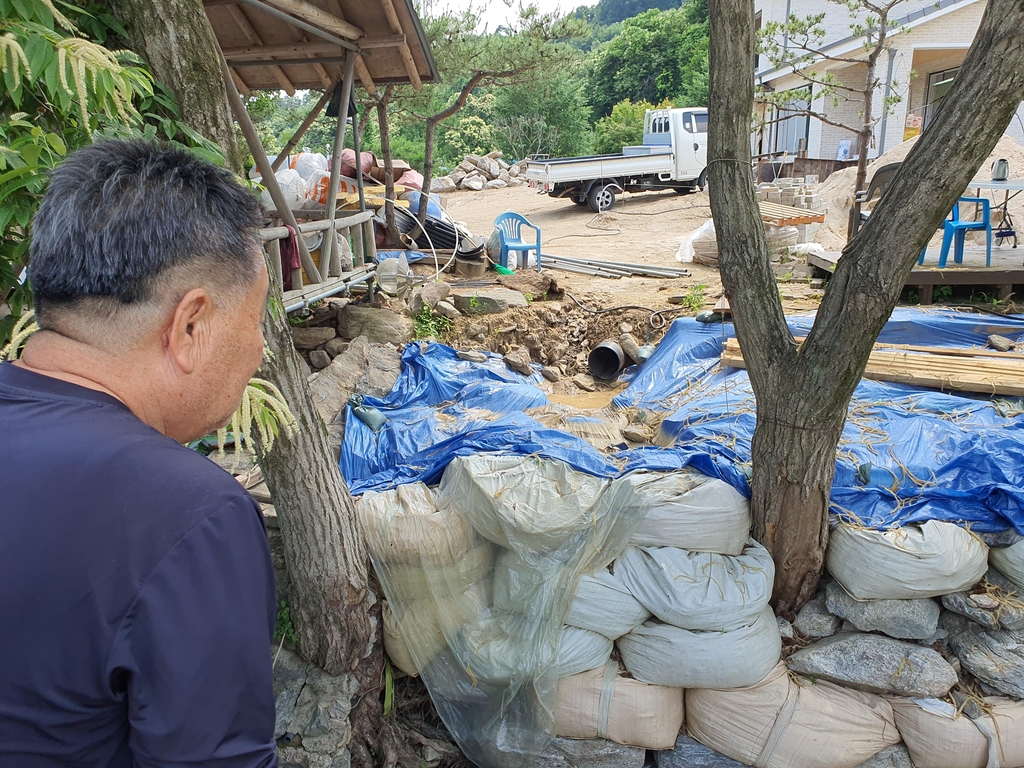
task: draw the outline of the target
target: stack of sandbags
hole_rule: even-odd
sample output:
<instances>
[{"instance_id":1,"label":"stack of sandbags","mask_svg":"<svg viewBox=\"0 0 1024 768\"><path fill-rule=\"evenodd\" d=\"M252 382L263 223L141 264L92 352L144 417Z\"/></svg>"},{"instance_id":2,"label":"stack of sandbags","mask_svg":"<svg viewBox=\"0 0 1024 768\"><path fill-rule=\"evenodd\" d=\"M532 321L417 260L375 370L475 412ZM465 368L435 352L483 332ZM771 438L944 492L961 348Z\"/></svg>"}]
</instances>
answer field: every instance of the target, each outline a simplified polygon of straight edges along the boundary
<instances>
[{"instance_id":1,"label":"stack of sandbags","mask_svg":"<svg viewBox=\"0 0 1024 768\"><path fill-rule=\"evenodd\" d=\"M854 768L885 748L901 742L891 707L881 696L846 689L832 684L791 675L780 662L766 677L753 685L726 690L694 689L686 691L687 730L691 737L719 752L742 763L760 768Z\"/></svg>"},{"instance_id":2,"label":"stack of sandbags","mask_svg":"<svg viewBox=\"0 0 1024 768\"><path fill-rule=\"evenodd\" d=\"M989 561L992 567L1002 574L1019 590L1024 591L1024 539L1008 547L998 548L994 547L989 550Z\"/></svg>"},{"instance_id":3,"label":"stack of sandbags","mask_svg":"<svg viewBox=\"0 0 1024 768\"><path fill-rule=\"evenodd\" d=\"M524 180L521 176L521 170L518 164L508 164L503 158L503 154L499 149L482 156L473 154L466 155L463 160L450 174L432 180L430 192L435 193L445 193L460 189L478 191L482 189L497 189L522 185Z\"/></svg>"},{"instance_id":4,"label":"stack of sandbags","mask_svg":"<svg viewBox=\"0 0 1024 768\"><path fill-rule=\"evenodd\" d=\"M650 621L616 641L627 669L640 681L670 686L724 688L750 685L761 679L778 662L782 642L775 617L768 605L774 578L774 565L768 551L751 539L739 556L689 551L674 547L629 547L614 563L614 574L633 596L660 621Z\"/></svg>"},{"instance_id":5,"label":"stack of sandbags","mask_svg":"<svg viewBox=\"0 0 1024 768\"><path fill-rule=\"evenodd\" d=\"M651 749L667 749L672 747L684 721L683 690L676 688L646 684L625 676L616 663L609 661L602 668L559 679L555 723L556 735L576 739L604 738L620 744Z\"/></svg>"},{"instance_id":6,"label":"stack of sandbags","mask_svg":"<svg viewBox=\"0 0 1024 768\"><path fill-rule=\"evenodd\" d=\"M468 622L487 610L491 602L491 578L494 556L494 548L486 542L476 542L468 522L457 511L437 508L433 491L421 483L413 483L385 492L368 492L361 497L356 506L357 518L375 569L384 584L389 604L385 619L385 642L393 661L407 674L415 674L445 647L445 636L452 637ZM396 632L399 628L410 643L404 643Z\"/></svg>"}]
</instances>

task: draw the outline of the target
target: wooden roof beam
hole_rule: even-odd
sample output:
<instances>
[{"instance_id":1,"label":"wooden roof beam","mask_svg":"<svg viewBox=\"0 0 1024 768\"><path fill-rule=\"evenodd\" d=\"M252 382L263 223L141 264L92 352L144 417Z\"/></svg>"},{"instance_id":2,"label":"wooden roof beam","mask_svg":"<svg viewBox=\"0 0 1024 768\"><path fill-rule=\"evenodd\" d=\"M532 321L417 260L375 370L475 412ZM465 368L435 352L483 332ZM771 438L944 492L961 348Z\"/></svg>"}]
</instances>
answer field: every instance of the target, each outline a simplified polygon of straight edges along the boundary
<instances>
[{"instance_id":1,"label":"wooden roof beam","mask_svg":"<svg viewBox=\"0 0 1024 768\"><path fill-rule=\"evenodd\" d=\"M340 47L327 41L307 41L303 40L292 43L242 46L233 48L226 48L222 51L229 63L249 59L265 59L280 55L331 54L340 54Z\"/></svg>"},{"instance_id":2,"label":"wooden roof beam","mask_svg":"<svg viewBox=\"0 0 1024 768\"><path fill-rule=\"evenodd\" d=\"M355 40L364 36L363 31L358 27L349 23L305 0L263 0L264 3L304 20L309 23L350 40Z\"/></svg>"},{"instance_id":3,"label":"wooden roof beam","mask_svg":"<svg viewBox=\"0 0 1024 768\"><path fill-rule=\"evenodd\" d=\"M407 43L402 43L398 48L406 70L414 89L418 91L422 89L422 83L417 66ZM392 32L397 35L404 33L392 0L380 0Z\"/></svg>"},{"instance_id":4,"label":"wooden roof beam","mask_svg":"<svg viewBox=\"0 0 1024 768\"><path fill-rule=\"evenodd\" d=\"M397 34L386 37L372 38L363 38L356 41L360 49L369 49L391 47L397 47L403 45L407 45L407 37L403 34Z\"/></svg>"},{"instance_id":5,"label":"wooden roof beam","mask_svg":"<svg viewBox=\"0 0 1024 768\"><path fill-rule=\"evenodd\" d=\"M377 87L361 54L356 57L354 67L355 74L359 79L366 91L371 94L376 94ZM333 11L334 15L340 19L345 20L344 14L341 8L339 0L328 0L328 5Z\"/></svg>"},{"instance_id":6,"label":"wooden roof beam","mask_svg":"<svg viewBox=\"0 0 1024 768\"><path fill-rule=\"evenodd\" d=\"M235 84L240 93L247 97L251 94L251 90L241 77L239 73L232 69L230 73Z\"/></svg>"},{"instance_id":7,"label":"wooden roof beam","mask_svg":"<svg viewBox=\"0 0 1024 768\"><path fill-rule=\"evenodd\" d=\"M263 42L256 32L240 7L236 5L226 6L228 11L252 46L262 46ZM296 90L294 86L281 68L275 65L268 65L268 68L289 96L293 96Z\"/></svg>"}]
</instances>

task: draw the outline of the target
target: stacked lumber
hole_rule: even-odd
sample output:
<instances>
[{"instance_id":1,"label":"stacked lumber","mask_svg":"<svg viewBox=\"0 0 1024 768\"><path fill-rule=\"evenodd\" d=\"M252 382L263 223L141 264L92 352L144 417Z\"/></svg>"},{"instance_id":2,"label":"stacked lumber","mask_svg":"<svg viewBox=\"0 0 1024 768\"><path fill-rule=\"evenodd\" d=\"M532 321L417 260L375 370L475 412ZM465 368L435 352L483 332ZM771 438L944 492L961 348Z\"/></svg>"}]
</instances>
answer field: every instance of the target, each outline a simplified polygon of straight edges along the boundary
<instances>
[{"instance_id":1,"label":"stacked lumber","mask_svg":"<svg viewBox=\"0 0 1024 768\"><path fill-rule=\"evenodd\" d=\"M863 377L868 379L909 384L915 386L946 391L966 391L993 395L1024 396L1024 355L983 349L949 349L925 346L876 344L870 355ZM738 340L730 337L720 358L724 367L746 368Z\"/></svg>"}]
</instances>

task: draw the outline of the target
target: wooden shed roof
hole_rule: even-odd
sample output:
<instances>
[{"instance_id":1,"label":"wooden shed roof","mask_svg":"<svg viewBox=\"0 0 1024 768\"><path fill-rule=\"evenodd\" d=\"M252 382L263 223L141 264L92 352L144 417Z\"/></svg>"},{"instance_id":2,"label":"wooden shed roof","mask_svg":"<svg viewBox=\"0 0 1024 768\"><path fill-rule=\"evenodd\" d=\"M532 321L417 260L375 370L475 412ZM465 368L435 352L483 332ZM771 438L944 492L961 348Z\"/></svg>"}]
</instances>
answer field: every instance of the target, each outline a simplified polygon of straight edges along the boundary
<instances>
[{"instance_id":1,"label":"wooden shed roof","mask_svg":"<svg viewBox=\"0 0 1024 768\"><path fill-rule=\"evenodd\" d=\"M292 95L297 89L325 89L339 79L346 50L358 52L355 74L364 87L372 93L380 83L412 83L417 89L424 83L438 82L439 76L421 25L411 0L204 0L205 10L237 86L244 95L253 90L283 90Z\"/></svg>"}]
</instances>

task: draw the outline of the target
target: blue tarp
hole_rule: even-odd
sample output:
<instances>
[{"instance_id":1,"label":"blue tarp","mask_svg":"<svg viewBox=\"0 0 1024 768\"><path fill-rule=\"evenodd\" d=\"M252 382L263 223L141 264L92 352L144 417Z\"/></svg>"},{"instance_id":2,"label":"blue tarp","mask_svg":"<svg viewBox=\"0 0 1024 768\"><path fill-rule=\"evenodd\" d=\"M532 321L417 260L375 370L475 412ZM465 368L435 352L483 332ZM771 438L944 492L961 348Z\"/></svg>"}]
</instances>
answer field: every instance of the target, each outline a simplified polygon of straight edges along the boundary
<instances>
[{"instance_id":1,"label":"blue tarp","mask_svg":"<svg viewBox=\"0 0 1024 768\"><path fill-rule=\"evenodd\" d=\"M635 448L607 458L581 439L543 426L523 413L523 409L547 403L536 374L528 379L509 371L498 356L490 356L487 363L468 363L442 344L406 346L402 374L387 398L365 400L389 416L389 424L376 435L356 419L348 419L340 466L355 494L413 481L436 482L452 457L483 451L513 452L554 457L592 474L610 476L637 469L671 470L688 466L726 481L747 495L751 439L755 422L753 397L745 370L722 369L718 361L725 339L735 335L731 324L703 325L687 318L674 321L655 352L613 402L618 407L634 407L663 416L660 447ZM1019 405L981 396L942 393L899 384L863 381L855 392L839 448L832 494L833 512L879 528L939 518L969 525L978 532L996 532L1011 526L1024 535L1024 419L1011 415ZM983 346L991 333L1024 339L1024 320L943 310L898 309L880 334L879 342L947 347ZM805 315L788 318L793 335L806 335L814 316Z\"/></svg>"}]
</instances>

